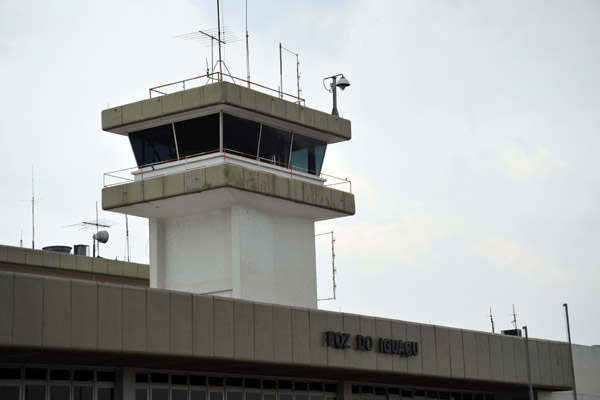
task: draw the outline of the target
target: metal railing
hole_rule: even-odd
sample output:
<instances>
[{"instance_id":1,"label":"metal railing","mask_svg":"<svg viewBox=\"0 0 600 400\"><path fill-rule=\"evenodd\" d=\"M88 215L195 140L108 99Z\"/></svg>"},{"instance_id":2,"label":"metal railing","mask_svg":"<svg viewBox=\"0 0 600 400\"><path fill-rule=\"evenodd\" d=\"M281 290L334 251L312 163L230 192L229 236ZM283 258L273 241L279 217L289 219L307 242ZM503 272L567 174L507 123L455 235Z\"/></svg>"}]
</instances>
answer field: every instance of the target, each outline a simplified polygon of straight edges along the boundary
<instances>
[{"instance_id":1,"label":"metal railing","mask_svg":"<svg viewBox=\"0 0 600 400\"><path fill-rule=\"evenodd\" d=\"M192 155L176 158L154 163L108 172L103 174L103 186L108 187L141 180L150 179L167 175L204 168L211 165L197 165L199 157L214 155L223 159L223 162L231 165L238 165L241 163L255 163L260 168L267 168L260 171L276 175L287 176L296 180L319 179L325 182L332 182L324 184L325 187L338 186L343 185L341 190L352 193L352 185L351 181L345 178L341 178L289 164L242 152L231 149L222 148ZM167 164L178 161L185 161L177 165L172 165L178 169L170 172L161 173L155 171L168 167ZM141 179L134 179L129 176L137 172ZM108 179L117 181L118 182L107 183ZM143 175L146 170L146 176ZM280 172L278 174L272 171Z\"/></svg>"},{"instance_id":2,"label":"metal railing","mask_svg":"<svg viewBox=\"0 0 600 400\"><path fill-rule=\"evenodd\" d=\"M223 81L223 78L230 78L235 85L238 81L247 84L247 88L252 88L252 86L266 90L275 93L282 98L285 96L292 99L299 104L305 105L305 99L295 95L291 94L256 83L221 72L212 72L207 74L190 78L153 87L149 89L149 96L151 99L153 94L165 95L170 94L157 89L165 88L177 85L177 86L181 85L183 90L186 90L186 83L200 79L206 78L207 80L206 84L216 81Z\"/></svg>"}]
</instances>

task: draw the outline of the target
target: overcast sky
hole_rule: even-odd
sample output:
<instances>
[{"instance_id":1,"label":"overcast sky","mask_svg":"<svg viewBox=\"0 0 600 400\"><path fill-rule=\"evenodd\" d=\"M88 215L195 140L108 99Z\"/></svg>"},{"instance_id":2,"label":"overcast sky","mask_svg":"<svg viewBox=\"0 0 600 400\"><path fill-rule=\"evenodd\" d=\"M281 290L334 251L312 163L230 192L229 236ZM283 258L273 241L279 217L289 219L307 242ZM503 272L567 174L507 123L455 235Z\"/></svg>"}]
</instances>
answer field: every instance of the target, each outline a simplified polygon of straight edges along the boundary
<instances>
[{"instance_id":1,"label":"overcast sky","mask_svg":"<svg viewBox=\"0 0 600 400\"><path fill-rule=\"evenodd\" d=\"M323 308L490 332L489 307L495 316L497 330L510 328L514 303L519 327L527 325L533 337L566 340L562 303L569 302L573 341L583 344L600 344L600 156L600 3L596 1L248 1L251 80L275 88L279 85L279 43L299 54L302 94L308 107L330 112L331 96L321 85L324 77L343 72L352 86L338 95L340 115L352 121L353 140L329 147L322 171L351 180L356 200L356 216L317 224L316 232L335 231L338 301L319 302ZM104 173L136 165L127 138L101 131L100 110L147 98L150 87L203 74L212 49L173 36L217 27L215 0L74 1L0 0L0 187L0 244L31 246L31 169L35 177L36 248L57 244L91 244L92 230L67 226L95 218L95 202L100 202ZM100 218L114 221L109 242L101 248L102 257L125 258L125 217L100 210ZM147 222L139 217L129 219L133 261L148 263ZM317 238L319 297L331 296L329 241L326 236ZM244 0L223 0L224 20L231 34L244 39ZM246 77L244 40L226 46L225 60L233 75ZM284 90L295 92L295 56L284 53Z\"/></svg>"}]
</instances>

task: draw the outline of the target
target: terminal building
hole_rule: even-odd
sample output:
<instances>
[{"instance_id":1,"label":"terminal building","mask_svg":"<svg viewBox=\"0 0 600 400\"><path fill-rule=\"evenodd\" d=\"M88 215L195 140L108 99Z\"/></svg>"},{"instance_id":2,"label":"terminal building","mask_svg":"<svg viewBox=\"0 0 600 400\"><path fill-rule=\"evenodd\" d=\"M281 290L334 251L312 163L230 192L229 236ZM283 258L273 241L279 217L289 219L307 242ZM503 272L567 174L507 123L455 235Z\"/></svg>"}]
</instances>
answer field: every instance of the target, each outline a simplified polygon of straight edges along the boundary
<instances>
[{"instance_id":1,"label":"terminal building","mask_svg":"<svg viewBox=\"0 0 600 400\"><path fill-rule=\"evenodd\" d=\"M222 81L106 110L102 112L102 130L128 136L137 164L129 180L106 186L101 193L103 209L150 219L150 265L0 246L0 400L121 400L401 400L405 399L502 400L528 399L530 381L536 399L551 399L573 389L570 348L567 343L510 336L317 309L314 221L351 216L355 211L354 195L320 173L327 147L351 138L351 121L237 85ZM576 368L579 359L599 371L599 348L576 346ZM596 388L599 383L587 378L586 384Z\"/></svg>"}]
</instances>

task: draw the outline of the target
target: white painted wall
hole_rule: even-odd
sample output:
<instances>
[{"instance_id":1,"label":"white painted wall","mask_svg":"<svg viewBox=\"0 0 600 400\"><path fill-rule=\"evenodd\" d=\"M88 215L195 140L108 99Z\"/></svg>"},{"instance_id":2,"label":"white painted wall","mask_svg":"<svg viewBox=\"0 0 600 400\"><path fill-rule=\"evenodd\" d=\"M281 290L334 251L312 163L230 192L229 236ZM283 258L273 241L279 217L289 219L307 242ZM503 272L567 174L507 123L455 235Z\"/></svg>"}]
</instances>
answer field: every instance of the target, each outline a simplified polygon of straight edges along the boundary
<instances>
[{"instance_id":1,"label":"white painted wall","mask_svg":"<svg viewBox=\"0 0 600 400\"><path fill-rule=\"evenodd\" d=\"M269 212L238 202L226 208L182 217L160 219L150 218L150 287L216 295L291 306L317 308L317 299L314 224L313 218L284 215L276 211Z\"/></svg>"},{"instance_id":2,"label":"white painted wall","mask_svg":"<svg viewBox=\"0 0 600 400\"><path fill-rule=\"evenodd\" d=\"M600 346L593 346L573 345L573 355L577 396L578 400L596 400L600 399ZM562 392L538 392L538 400L573 400L573 391L564 391Z\"/></svg>"}]
</instances>

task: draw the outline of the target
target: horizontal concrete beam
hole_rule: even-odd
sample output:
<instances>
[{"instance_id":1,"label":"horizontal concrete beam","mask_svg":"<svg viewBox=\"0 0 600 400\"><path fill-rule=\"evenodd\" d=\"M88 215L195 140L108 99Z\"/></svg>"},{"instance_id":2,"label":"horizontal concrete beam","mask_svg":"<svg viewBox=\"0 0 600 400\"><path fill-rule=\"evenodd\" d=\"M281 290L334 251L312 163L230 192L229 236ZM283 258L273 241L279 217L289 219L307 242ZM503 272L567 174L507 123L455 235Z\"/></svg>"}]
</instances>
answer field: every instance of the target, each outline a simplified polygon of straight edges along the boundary
<instances>
[{"instance_id":1,"label":"horizontal concrete beam","mask_svg":"<svg viewBox=\"0 0 600 400\"><path fill-rule=\"evenodd\" d=\"M330 188L254 170L231 164L221 164L124 184L107 187L102 190L102 209L117 211L122 208L191 194L195 194L223 188L229 188L261 195L271 198L280 199L308 206L332 211L344 215L353 215L355 211L354 194L348 193ZM138 215L132 210L131 214Z\"/></svg>"},{"instance_id":2,"label":"horizontal concrete beam","mask_svg":"<svg viewBox=\"0 0 600 400\"><path fill-rule=\"evenodd\" d=\"M117 260L98 258L41 250L0 245L0 263L7 265L20 265L57 271L61 270L67 273L72 272L107 275L105 276L133 278L145 280L149 280L149 266L145 264L134 263Z\"/></svg>"},{"instance_id":3,"label":"horizontal concrete beam","mask_svg":"<svg viewBox=\"0 0 600 400\"><path fill-rule=\"evenodd\" d=\"M320 368L324 371L349 371L399 376L419 376L423 378L514 385L526 388L527 382L525 343L523 338L357 315L252 302L241 300L168 291L0 272L0 348L34 348L50 350L112 352L158 356L187 357L191 359L224 360L242 363L253 362L263 365L284 365ZM530 339L530 351L533 383L536 388L567 390L572 387L567 343ZM379 338L419 343L417 356L404 357L379 351ZM327 346L327 331L348 334L348 342L341 340L336 347L333 340ZM359 336L373 338L373 350L358 349Z\"/></svg>"},{"instance_id":4,"label":"horizontal concrete beam","mask_svg":"<svg viewBox=\"0 0 600 400\"><path fill-rule=\"evenodd\" d=\"M351 121L327 113L312 109L238 85L227 82L219 82L133 103L110 108L102 111L102 129L110 132L126 134L128 126L205 108L212 106L224 104L267 116L282 121L334 136L338 141L351 139Z\"/></svg>"}]
</instances>

